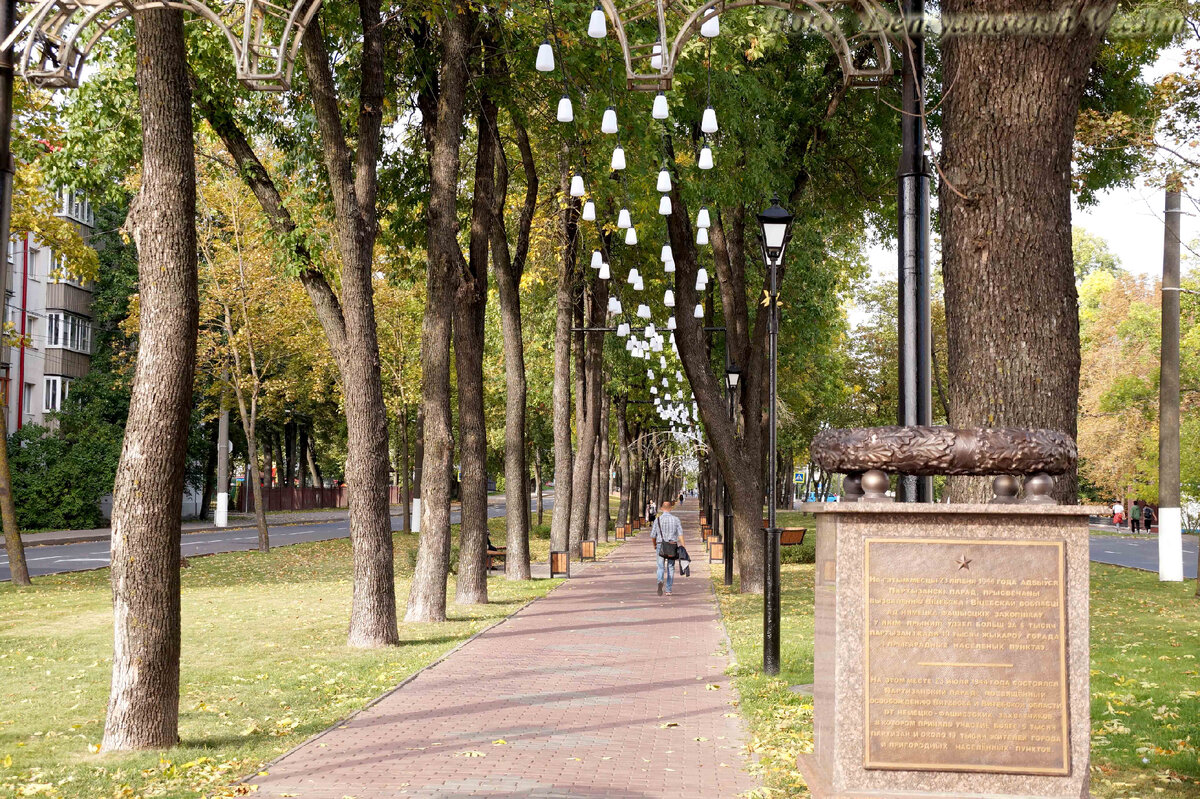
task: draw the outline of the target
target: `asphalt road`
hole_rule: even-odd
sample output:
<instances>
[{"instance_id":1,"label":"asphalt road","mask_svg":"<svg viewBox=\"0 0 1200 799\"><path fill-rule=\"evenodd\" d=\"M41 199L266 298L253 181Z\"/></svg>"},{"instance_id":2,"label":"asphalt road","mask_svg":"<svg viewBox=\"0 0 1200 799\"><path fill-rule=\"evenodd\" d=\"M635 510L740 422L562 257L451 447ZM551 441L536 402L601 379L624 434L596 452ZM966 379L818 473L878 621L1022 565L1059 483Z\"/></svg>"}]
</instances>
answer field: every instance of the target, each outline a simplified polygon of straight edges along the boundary
<instances>
[{"instance_id":1,"label":"asphalt road","mask_svg":"<svg viewBox=\"0 0 1200 799\"><path fill-rule=\"evenodd\" d=\"M1093 535L1090 540L1090 556L1092 561L1140 569L1154 572L1158 572L1158 541L1157 536L1128 537L1100 536ZM1183 571L1186 579L1195 579L1197 575L1197 535L1188 535L1183 537Z\"/></svg>"},{"instance_id":2,"label":"asphalt road","mask_svg":"<svg viewBox=\"0 0 1200 799\"><path fill-rule=\"evenodd\" d=\"M26 547L26 560L32 576L105 568L110 562L110 544L106 541ZM254 549L257 545L257 533L255 528L220 530L183 534L182 539L182 552L184 557ZM348 521L343 519L329 522L318 522L289 525L272 525L269 529L272 547L349 537ZM7 557L0 546L0 581L8 581L10 577ZM502 501L488 505L488 516L493 518L505 515L505 505ZM392 530L399 530L400 516L391 516ZM552 494L544 497L544 507L549 508L553 506ZM459 512L454 510L451 515L452 523L459 523Z\"/></svg>"}]
</instances>

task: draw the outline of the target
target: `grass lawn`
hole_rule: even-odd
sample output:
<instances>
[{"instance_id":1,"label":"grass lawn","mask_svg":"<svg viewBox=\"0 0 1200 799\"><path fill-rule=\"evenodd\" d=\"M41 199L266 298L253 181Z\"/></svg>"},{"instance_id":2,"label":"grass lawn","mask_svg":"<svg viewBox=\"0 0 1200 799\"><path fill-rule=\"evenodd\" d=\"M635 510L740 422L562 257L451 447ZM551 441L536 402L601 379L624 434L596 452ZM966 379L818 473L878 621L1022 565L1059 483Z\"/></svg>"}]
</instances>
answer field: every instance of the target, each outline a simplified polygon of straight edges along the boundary
<instances>
[{"instance_id":1,"label":"grass lawn","mask_svg":"<svg viewBox=\"0 0 1200 799\"><path fill-rule=\"evenodd\" d=\"M476 632L545 594L562 580L507 581L502 577L489 580L489 606L449 606L446 624L401 624L402 645L378 651L351 650L345 646L351 591L350 541L342 539L279 548L268 554L232 553L192 559L182 576L183 638L180 715L181 745L168 751L123 755L98 755L111 676L112 624L108 570L36 578L33 590L0 583L0 795L90 799L94 797L185 797L238 795L230 783L361 707ZM418 537L400 532L396 536L397 601L403 614ZM531 538L532 559L546 561L550 543L536 531ZM489 521L493 542L503 541L504 518Z\"/></svg>"},{"instance_id":2,"label":"grass lawn","mask_svg":"<svg viewBox=\"0 0 1200 799\"><path fill-rule=\"evenodd\" d=\"M1200 799L1200 602L1195 599L1196 582L1160 583L1155 574L1099 564L1091 564L1092 796L1102 799L1177 797ZM741 708L751 728L751 749L764 782L775 795L807 796L807 790L795 767L796 754L812 748L812 698L789 692L789 686L813 682L813 566L805 562L782 564L782 671L776 678L762 676L762 596L741 596L724 587L718 574L714 582L738 663L733 672L740 694ZM787 524L805 525L798 515L788 514Z\"/></svg>"}]
</instances>

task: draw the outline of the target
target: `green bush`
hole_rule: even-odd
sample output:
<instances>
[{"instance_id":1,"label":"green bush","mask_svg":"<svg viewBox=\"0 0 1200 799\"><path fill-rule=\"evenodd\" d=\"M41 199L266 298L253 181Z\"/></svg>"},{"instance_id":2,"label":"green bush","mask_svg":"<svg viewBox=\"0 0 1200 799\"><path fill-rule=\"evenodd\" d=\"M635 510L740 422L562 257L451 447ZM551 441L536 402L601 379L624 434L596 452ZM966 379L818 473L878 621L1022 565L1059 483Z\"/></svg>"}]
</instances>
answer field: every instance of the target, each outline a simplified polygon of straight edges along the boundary
<instances>
[{"instance_id":1,"label":"green bush","mask_svg":"<svg viewBox=\"0 0 1200 799\"><path fill-rule=\"evenodd\" d=\"M800 545L787 546L781 547L781 562L792 564L808 564L815 563L815 542L810 537L806 536L804 543Z\"/></svg>"},{"instance_id":2,"label":"green bush","mask_svg":"<svg viewBox=\"0 0 1200 799\"><path fill-rule=\"evenodd\" d=\"M543 524L541 525L534 525L531 527L530 536L537 539L549 540L551 536L551 525Z\"/></svg>"}]
</instances>

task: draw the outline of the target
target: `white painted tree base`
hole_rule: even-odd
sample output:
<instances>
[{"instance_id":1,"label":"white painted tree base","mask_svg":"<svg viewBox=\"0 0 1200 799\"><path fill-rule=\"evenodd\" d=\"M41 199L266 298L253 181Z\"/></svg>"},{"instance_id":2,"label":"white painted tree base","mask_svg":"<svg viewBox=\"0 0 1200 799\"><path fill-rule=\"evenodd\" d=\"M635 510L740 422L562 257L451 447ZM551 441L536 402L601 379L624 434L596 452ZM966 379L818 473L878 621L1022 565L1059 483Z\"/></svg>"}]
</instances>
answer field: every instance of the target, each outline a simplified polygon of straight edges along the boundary
<instances>
[{"instance_id":1,"label":"white painted tree base","mask_svg":"<svg viewBox=\"0 0 1200 799\"><path fill-rule=\"evenodd\" d=\"M228 526L228 509L229 493L217 493L216 506L214 517L214 526L223 528Z\"/></svg>"},{"instance_id":2,"label":"white painted tree base","mask_svg":"<svg viewBox=\"0 0 1200 799\"><path fill-rule=\"evenodd\" d=\"M411 530L415 533L419 533L421 529L421 500L418 496L412 499L411 522Z\"/></svg>"},{"instance_id":3,"label":"white painted tree base","mask_svg":"<svg viewBox=\"0 0 1200 799\"><path fill-rule=\"evenodd\" d=\"M1158 527L1159 569L1160 581L1183 581L1183 576L1182 528L1181 509L1163 507L1158 510Z\"/></svg>"}]
</instances>

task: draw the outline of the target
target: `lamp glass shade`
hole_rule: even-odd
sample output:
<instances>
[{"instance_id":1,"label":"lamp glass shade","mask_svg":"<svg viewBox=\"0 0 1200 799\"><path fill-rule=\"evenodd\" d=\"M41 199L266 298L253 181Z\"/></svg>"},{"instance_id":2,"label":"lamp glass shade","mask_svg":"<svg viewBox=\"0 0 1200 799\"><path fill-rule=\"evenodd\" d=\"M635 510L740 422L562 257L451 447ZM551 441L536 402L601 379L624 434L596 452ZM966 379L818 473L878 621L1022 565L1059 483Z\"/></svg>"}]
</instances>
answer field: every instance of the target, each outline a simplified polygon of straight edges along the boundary
<instances>
[{"instance_id":1,"label":"lamp glass shade","mask_svg":"<svg viewBox=\"0 0 1200 799\"><path fill-rule=\"evenodd\" d=\"M630 331L630 327L628 323L623 322L618 325L617 332L618 336L623 337L628 336Z\"/></svg>"},{"instance_id":2,"label":"lamp glass shade","mask_svg":"<svg viewBox=\"0 0 1200 799\"><path fill-rule=\"evenodd\" d=\"M667 119L669 115L668 103L664 93L660 91L655 97L652 108L652 118L660 120Z\"/></svg>"},{"instance_id":3,"label":"lamp glass shade","mask_svg":"<svg viewBox=\"0 0 1200 799\"><path fill-rule=\"evenodd\" d=\"M709 244L708 228L700 228L697 230L696 241L697 245L705 246Z\"/></svg>"},{"instance_id":4,"label":"lamp glass shade","mask_svg":"<svg viewBox=\"0 0 1200 799\"><path fill-rule=\"evenodd\" d=\"M554 58L552 45L547 39L539 46L537 54L535 66L537 71L544 72L550 72L554 70Z\"/></svg>"},{"instance_id":5,"label":"lamp glass shade","mask_svg":"<svg viewBox=\"0 0 1200 799\"><path fill-rule=\"evenodd\" d=\"M607 310L609 314L616 314L620 313L620 305L619 300L615 297L610 296Z\"/></svg>"},{"instance_id":6,"label":"lamp glass shade","mask_svg":"<svg viewBox=\"0 0 1200 799\"><path fill-rule=\"evenodd\" d=\"M662 47L660 43L655 43L652 48L651 63L651 68L657 70L661 70L663 65L662 52Z\"/></svg>"},{"instance_id":7,"label":"lamp glass shade","mask_svg":"<svg viewBox=\"0 0 1200 799\"><path fill-rule=\"evenodd\" d=\"M589 37L598 39L606 37L606 19L603 11L597 3L590 17L588 31Z\"/></svg>"},{"instance_id":8,"label":"lamp glass shade","mask_svg":"<svg viewBox=\"0 0 1200 799\"><path fill-rule=\"evenodd\" d=\"M622 147L618 146L613 151L611 163L611 168L614 172L626 169L626 160L624 151Z\"/></svg>"},{"instance_id":9,"label":"lamp glass shade","mask_svg":"<svg viewBox=\"0 0 1200 799\"><path fill-rule=\"evenodd\" d=\"M702 267L697 271L697 284L702 284L707 285L709 278L706 268Z\"/></svg>"},{"instance_id":10,"label":"lamp glass shade","mask_svg":"<svg viewBox=\"0 0 1200 799\"><path fill-rule=\"evenodd\" d=\"M598 277L603 280L607 280L611 277L611 273L609 263L605 262L601 264Z\"/></svg>"},{"instance_id":11,"label":"lamp glass shade","mask_svg":"<svg viewBox=\"0 0 1200 799\"><path fill-rule=\"evenodd\" d=\"M670 308L675 306L675 300L673 292L671 289L666 289L664 296L664 306Z\"/></svg>"},{"instance_id":12,"label":"lamp glass shade","mask_svg":"<svg viewBox=\"0 0 1200 799\"><path fill-rule=\"evenodd\" d=\"M582 197L586 192L583 177L576 173L572 178L570 186L570 195L573 197Z\"/></svg>"},{"instance_id":13,"label":"lamp glass shade","mask_svg":"<svg viewBox=\"0 0 1200 799\"><path fill-rule=\"evenodd\" d=\"M603 262L603 256L600 250L593 250L590 264L592 268L599 269Z\"/></svg>"},{"instance_id":14,"label":"lamp glass shade","mask_svg":"<svg viewBox=\"0 0 1200 799\"><path fill-rule=\"evenodd\" d=\"M673 315L668 318L666 328L672 331L676 329L675 317Z\"/></svg>"},{"instance_id":15,"label":"lamp glass shade","mask_svg":"<svg viewBox=\"0 0 1200 799\"><path fill-rule=\"evenodd\" d=\"M702 319L704 315L703 305L698 303L695 307L694 314L694 318L698 319Z\"/></svg>"},{"instance_id":16,"label":"lamp glass shade","mask_svg":"<svg viewBox=\"0 0 1200 799\"><path fill-rule=\"evenodd\" d=\"M702 170L711 170L714 166L713 154L711 148L706 145L700 151L698 159L698 168Z\"/></svg>"},{"instance_id":17,"label":"lamp glass shade","mask_svg":"<svg viewBox=\"0 0 1200 799\"><path fill-rule=\"evenodd\" d=\"M589 200L585 202L582 210L581 219L585 221L595 221L596 217L595 209L595 205L593 201Z\"/></svg>"},{"instance_id":18,"label":"lamp glass shade","mask_svg":"<svg viewBox=\"0 0 1200 799\"><path fill-rule=\"evenodd\" d=\"M709 134L718 132L718 125L715 111L712 106L707 106L702 114L701 127L701 131Z\"/></svg>"},{"instance_id":19,"label":"lamp glass shade","mask_svg":"<svg viewBox=\"0 0 1200 799\"><path fill-rule=\"evenodd\" d=\"M568 96L565 95L560 99L557 111L557 119L561 122L572 122L574 118L572 102Z\"/></svg>"},{"instance_id":20,"label":"lamp glass shade","mask_svg":"<svg viewBox=\"0 0 1200 799\"><path fill-rule=\"evenodd\" d=\"M653 323L651 322L647 324L645 329L645 333L650 340L652 346L657 337L656 333L657 333L656 329Z\"/></svg>"},{"instance_id":21,"label":"lamp glass shade","mask_svg":"<svg viewBox=\"0 0 1200 799\"><path fill-rule=\"evenodd\" d=\"M636 245L638 240L635 228L629 227L626 232L625 241L626 245Z\"/></svg>"},{"instance_id":22,"label":"lamp glass shade","mask_svg":"<svg viewBox=\"0 0 1200 799\"><path fill-rule=\"evenodd\" d=\"M652 339L651 346L651 350L654 352L662 352L663 348L661 339L657 338Z\"/></svg>"},{"instance_id":23,"label":"lamp glass shade","mask_svg":"<svg viewBox=\"0 0 1200 799\"><path fill-rule=\"evenodd\" d=\"M623 208L619 210L618 219L618 229L627 229L631 227L631 218L630 213L627 209Z\"/></svg>"},{"instance_id":24,"label":"lamp glass shade","mask_svg":"<svg viewBox=\"0 0 1200 799\"><path fill-rule=\"evenodd\" d=\"M704 22L701 27L701 35L706 38L714 38L720 35L720 29L719 16L710 8L706 13Z\"/></svg>"},{"instance_id":25,"label":"lamp glass shade","mask_svg":"<svg viewBox=\"0 0 1200 799\"><path fill-rule=\"evenodd\" d=\"M656 190L661 193L665 193L671 191L672 185L669 171L665 167L659 170L657 181Z\"/></svg>"},{"instance_id":26,"label":"lamp glass shade","mask_svg":"<svg viewBox=\"0 0 1200 799\"><path fill-rule=\"evenodd\" d=\"M777 250L782 248L787 229L787 224L771 223L762 224L762 230L765 242L768 249Z\"/></svg>"},{"instance_id":27,"label":"lamp glass shade","mask_svg":"<svg viewBox=\"0 0 1200 799\"><path fill-rule=\"evenodd\" d=\"M708 228L711 226L710 213L706 206L702 206L698 213L696 224L697 228Z\"/></svg>"},{"instance_id":28,"label":"lamp glass shade","mask_svg":"<svg viewBox=\"0 0 1200 799\"><path fill-rule=\"evenodd\" d=\"M631 285L635 284L640 278L639 272L636 267L631 269L629 273L627 278L627 282Z\"/></svg>"},{"instance_id":29,"label":"lamp glass shade","mask_svg":"<svg viewBox=\"0 0 1200 799\"><path fill-rule=\"evenodd\" d=\"M729 371L727 374L727 384L729 389L734 390L737 388L740 376L740 373L736 371Z\"/></svg>"},{"instance_id":30,"label":"lamp glass shade","mask_svg":"<svg viewBox=\"0 0 1200 799\"><path fill-rule=\"evenodd\" d=\"M776 195L771 206L757 215L764 244L769 256L773 259L779 258L787 237L793 218L787 210L781 207Z\"/></svg>"},{"instance_id":31,"label":"lamp glass shade","mask_svg":"<svg viewBox=\"0 0 1200 799\"><path fill-rule=\"evenodd\" d=\"M614 107L610 106L605 111L602 117L601 129L602 133L609 134L615 134L618 130L618 124L616 112Z\"/></svg>"},{"instance_id":32,"label":"lamp glass shade","mask_svg":"<svg viewBox=\"0 0 1200 799\"><path fill-rule=\"evenodd\" d=\"M637 280L633 286L634 291L638 291L639 292L643 290L644 286L643 280L640 275Z\"/></svg>"},{"instance_id":33,"label":"lamp glass shade","mask_svg":"<svg viewBox=\"0 0 1200 799\"><path fill-rule=\"evenodd\" d=\"M665 262L673 260L673 253L670 244L665 244L662 248L660 256L661 261Z\"/></svg>"},{"instance_id":34,"label":"lamp glass shade","mask_svg":"<svg viewBox=\"0 0 1200 799\"><path fill-rule=\"evenodd\" d=\"M658 213L664 216L670 215L672 208L670 196L664 194L660 198Z\"/></svg>"},{"instance_id":35,"label":"lamp glass shade","mask_svg":"<svg viewBox=\"0 0 1200 799\"><path fill-rule=\"evenodd\" d=\"M664 262L664 272L669 274L675 272L675 264L673 260L668 261Z\"/></svg>"},{"instance_id":36,"label":"lamp glass shade","mask_svg":"<svg viewBox=\"0 0 1200 799\"><path fill-rule=\"evenodd\" d=\"M657 392L657 387L651 386L650 389L650 393L653 395L657 395L658 391Z\"/></svg>"}]
</instances>

